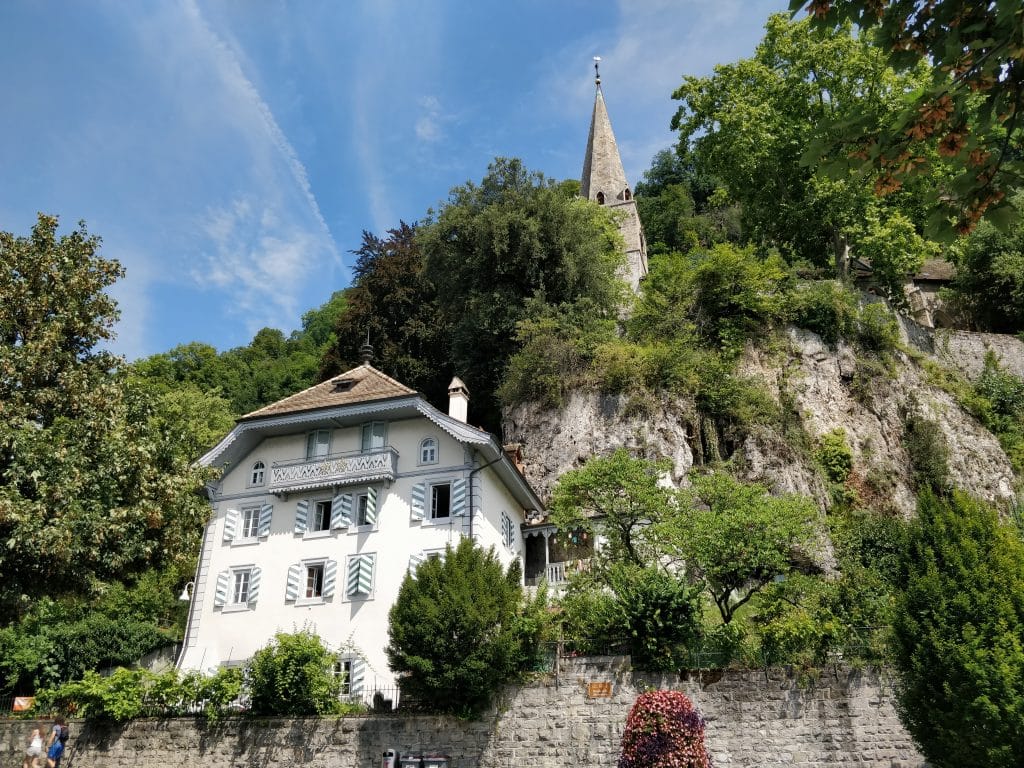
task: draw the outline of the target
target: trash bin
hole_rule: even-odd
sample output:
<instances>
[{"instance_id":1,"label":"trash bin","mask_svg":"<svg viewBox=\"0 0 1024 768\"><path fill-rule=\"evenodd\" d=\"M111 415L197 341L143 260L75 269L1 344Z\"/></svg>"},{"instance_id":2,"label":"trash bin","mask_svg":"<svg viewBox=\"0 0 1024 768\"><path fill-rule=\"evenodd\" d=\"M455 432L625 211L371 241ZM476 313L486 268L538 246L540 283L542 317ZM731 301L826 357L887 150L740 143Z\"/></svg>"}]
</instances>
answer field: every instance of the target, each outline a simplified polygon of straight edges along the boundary
<instances>
[{"instance_id":1,"label":"trash bin","mask_svg":"<svg viewBox=\"0 0 1024 768\"><path fill-rule=\"evenodd\" d=\"M393 749L388 749L383 752L381 768L398 768L397 761L397 752Z\"/></svg>"},{"instance_id":2,"label":"trash bin","mask_svg":"<svg viewBox=\"0 0 1024 768\"><path fill-rule=\"evenodd\" d=\"M399 757L399 768L422 768L422 757L419 755L403 755Z\"/></svg>"},{"instance_id":3,"label":"trash bin","mask_svg":"<svg viewBox=\"0 0 1024 768\"><path fill-rule=\"evenodd\" d=\"M429 755L423 755L422 768L448 768L450 760L448 755L433 754Z\"/></svg>"}]
</instances>

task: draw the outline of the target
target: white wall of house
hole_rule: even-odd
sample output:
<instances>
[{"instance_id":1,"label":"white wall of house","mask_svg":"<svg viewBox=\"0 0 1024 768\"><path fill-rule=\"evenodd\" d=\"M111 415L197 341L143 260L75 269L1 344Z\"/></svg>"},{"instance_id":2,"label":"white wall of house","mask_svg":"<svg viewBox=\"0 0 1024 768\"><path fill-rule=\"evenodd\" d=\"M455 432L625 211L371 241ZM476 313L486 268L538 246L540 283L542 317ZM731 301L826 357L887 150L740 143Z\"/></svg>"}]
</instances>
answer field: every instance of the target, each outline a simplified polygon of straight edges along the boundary
<instances>
[{"instance_id":1,"label":"white wall of house","mask_svg":"<svg viewBox=\"0 0 1024 768\"><path fill-rule=\"evenodd\" d=\"M386 660L388 614L411 563L453 546L470 532L483 547L493 547L504 566L524 556L520 532L525 512L491 468L473 469L481 466L473 451L424 417L387 422L385 443L397 452L395 480L354 483L275 496L267 491L273 465L307 458L307 431L266 438L225 473L216 492L204 556L207 577L197 586L192 619L196 626L195 642L187 645L180 663L181 668L207 670L248 659L277 633L308 628L321 636L329 646L363 660L364 690L395 685ZM296 517L305 505L308 526L312 529L318 503L336 499L338 494L349 495L353 507L351 524L341 528L296 532ZM468 480L466 510L471 496L474 515L431 516L431 484L455 483ZM330 430L330 453L360 452L362 431L359 426ZM351 594L350 568L354 557L369 559L369 594ZM356 525L358 496L376 490L376 520L370 525ZM414 487L425 490L425 507L422 521L413 514ZM309 568L324 567L321 596L306 597L308 585L316 592L316 572L310 581ZM435 440L435 461L423 461L422 449L427 438ZM235 603L236 589L248 585L250 600ZM263 464L262 479L256 463ZM333 592L328 585L333 571Z\"/></svg>"}]
</instances>

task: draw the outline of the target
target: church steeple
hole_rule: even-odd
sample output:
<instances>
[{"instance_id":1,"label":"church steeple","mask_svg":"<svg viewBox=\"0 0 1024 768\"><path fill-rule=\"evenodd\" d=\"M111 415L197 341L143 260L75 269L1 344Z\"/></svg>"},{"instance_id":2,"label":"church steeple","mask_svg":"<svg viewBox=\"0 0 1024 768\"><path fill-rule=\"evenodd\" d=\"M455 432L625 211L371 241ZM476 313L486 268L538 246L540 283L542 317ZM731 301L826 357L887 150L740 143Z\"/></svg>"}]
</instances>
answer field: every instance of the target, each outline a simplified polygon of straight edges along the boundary
<instances>
[{"instance_id":1,"label":"church steeple","mask_svg":"<svg viewBox=\"0 0 1024 768\"><path fill-rule=\"evenodd\" d=\"M618 200L629 199L630 192L603 96L599 71L600 57L595 57L595 75L596 93L581 182L581 196L603 203Z\"/></svg>"},{"instance_id":2,"label":"church steeple","mask_svg":"<svg viewBox=\"0 0 1024 768\"><path fill-rule=\"evenodd\" d=\"M629 187L603 96L599 67L600 57L594 57L596 93L581 182L581 196L621 211L619 228L626 245L627 267L623 276L635 292L638 288L639 282L647 273L647 259L646 244L638 212Z\"/></svg>"}]
</instances>

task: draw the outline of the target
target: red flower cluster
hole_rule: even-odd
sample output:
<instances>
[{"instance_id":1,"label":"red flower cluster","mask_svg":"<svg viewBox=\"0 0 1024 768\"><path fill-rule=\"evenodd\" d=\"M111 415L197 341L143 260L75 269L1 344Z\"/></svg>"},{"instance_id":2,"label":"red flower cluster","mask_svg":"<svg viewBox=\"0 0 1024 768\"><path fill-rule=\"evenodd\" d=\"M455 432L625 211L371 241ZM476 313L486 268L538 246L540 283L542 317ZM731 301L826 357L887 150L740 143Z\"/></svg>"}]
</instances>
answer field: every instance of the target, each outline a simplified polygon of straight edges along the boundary
<instances>
[{"instance_id":1,"label":"red flower cluster","mask_svg":"<svg viewBox=\"0 0 1024 768\"><path fill-rule=\"evenodd\" d=\"M640 695L628 715L617 768L711 768L711 757L704 744L705 721L686 695L678 691L653 691Z\"/></svg>"}]
</instances>

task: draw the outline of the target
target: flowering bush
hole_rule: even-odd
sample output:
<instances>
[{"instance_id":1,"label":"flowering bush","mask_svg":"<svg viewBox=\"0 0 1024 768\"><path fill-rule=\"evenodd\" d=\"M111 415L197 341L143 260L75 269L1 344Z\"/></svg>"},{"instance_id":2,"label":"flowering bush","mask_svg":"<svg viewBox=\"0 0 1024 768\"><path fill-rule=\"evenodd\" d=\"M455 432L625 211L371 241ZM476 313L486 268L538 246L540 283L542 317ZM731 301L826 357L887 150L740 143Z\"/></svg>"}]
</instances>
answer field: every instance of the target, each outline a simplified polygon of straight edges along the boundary
<instances>
[{"instance_id":1,"label":"flowering bush","mask_svg":"<svg viewBox=\"0 0 1024 768\"><path fill-rule=\"evenodd\" d=\"M711 758L704 744L705 721L687 696L677 691L652 691L640 695L630 711L623 736L618 768L711 768Z\"/></svg>"}]
</instances>

